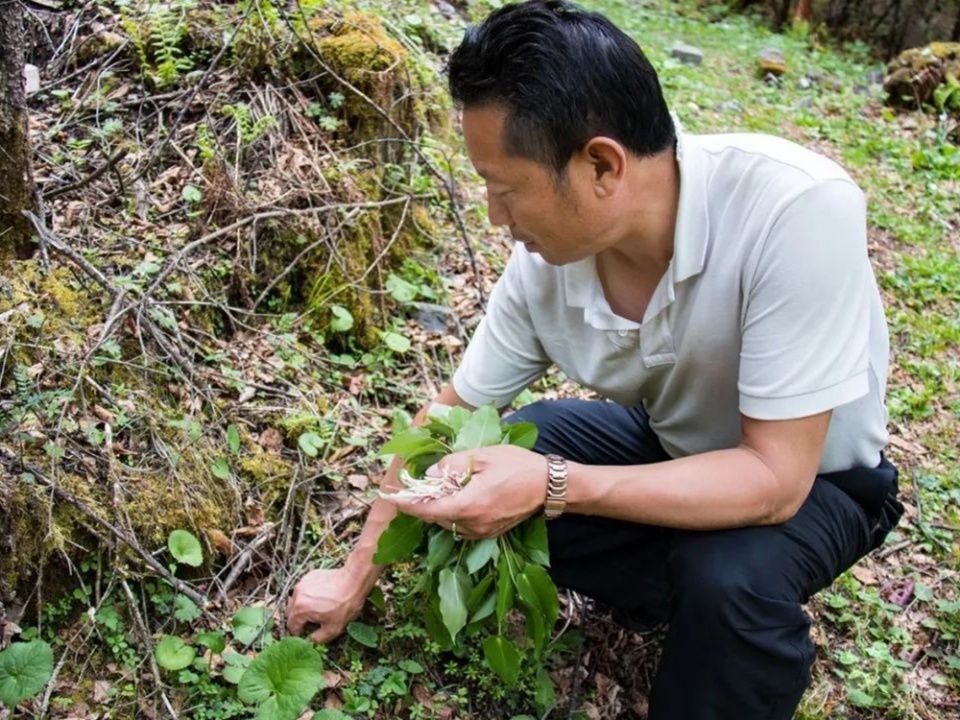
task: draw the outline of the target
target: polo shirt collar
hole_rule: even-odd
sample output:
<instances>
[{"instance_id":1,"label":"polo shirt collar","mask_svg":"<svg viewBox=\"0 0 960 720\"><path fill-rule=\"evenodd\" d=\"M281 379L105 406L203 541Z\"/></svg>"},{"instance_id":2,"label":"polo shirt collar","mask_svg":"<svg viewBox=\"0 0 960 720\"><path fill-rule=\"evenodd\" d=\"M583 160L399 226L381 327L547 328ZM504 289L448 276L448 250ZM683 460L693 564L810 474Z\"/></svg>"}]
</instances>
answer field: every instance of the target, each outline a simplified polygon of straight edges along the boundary
<instances>
[{"instance_id":1,"label":"polo shirt collar","mask_svg":"<svg viewBox=\"0 0 960 720\"><path fill-rule=\"evenodd\" d=\"M680 191L674 241L674 254L667 273L651 300L646 317L651 317L675 299L674 284L701 273L705 263L709 225L706 200L706 173L704 151L697 141L697 136L685 133L676 115L672 114L677 134L676 153L680 176ZM637 328L639 324L615 315L601 294L594 255L562 267L567 305L584 308L584 320L598 329L612 329Z\"/></svg>"}]
</instances>

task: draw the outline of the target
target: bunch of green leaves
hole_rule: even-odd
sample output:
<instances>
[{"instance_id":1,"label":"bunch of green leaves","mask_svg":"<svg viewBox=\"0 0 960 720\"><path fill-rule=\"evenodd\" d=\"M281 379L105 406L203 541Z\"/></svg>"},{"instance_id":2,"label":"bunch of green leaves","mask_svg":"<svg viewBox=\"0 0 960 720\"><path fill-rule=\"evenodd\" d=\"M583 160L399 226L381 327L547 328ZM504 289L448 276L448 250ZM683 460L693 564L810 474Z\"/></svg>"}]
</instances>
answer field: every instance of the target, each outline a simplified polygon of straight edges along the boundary
<instances>
[{"instance_id":1,"label":"bunch of green leaves","mask_svg":"<svg viewBox=\"0 0 960 720\"><path fill-rule=\"evenodd\" d=\"M426 525L421 519L399 513L380 537L374 560L380 565L419 559L421 570L418 586L425 599L425 630L442 649L462 648L464 639L486 633L481 642L486 663L511 687L517 684L525 652L537 663L542 663L549 635L559 615L558 592L547 571L549 560L546 525L542 517L531 518L496 538L466 541L443 528ZM382 454L401 456L412 477L421 478L428 468L450 453L501 444L511 444L532 450L538 431L533 423L503 423L493 406L484 406L472 412L464 408L436 405L429 411L426 424L400 431L382 448ZM507 618L512 609L518 609L524 617L527 640L522 645L509 636Z\"/></svg>"}]
</instances>

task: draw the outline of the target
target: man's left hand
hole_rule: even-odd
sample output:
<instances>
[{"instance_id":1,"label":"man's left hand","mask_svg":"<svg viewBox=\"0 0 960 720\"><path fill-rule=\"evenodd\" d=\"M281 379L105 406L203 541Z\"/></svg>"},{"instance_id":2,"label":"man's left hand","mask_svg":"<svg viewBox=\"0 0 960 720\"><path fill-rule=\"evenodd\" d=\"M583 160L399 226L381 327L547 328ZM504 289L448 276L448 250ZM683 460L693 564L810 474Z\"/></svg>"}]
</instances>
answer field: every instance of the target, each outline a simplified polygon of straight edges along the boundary
<instances>
[{"instance_id":1,"label":"man's left hand","mask_svg":"<svg viewBox=\"0 0 960 720\"><path fill-rule=\"evenodd\" d=\"M393 501L399 511L445 527L468 539L476 539L500 536L542 508L545 500L548 474L547 462L544 456L515 446L499 445L454 453L445 457L428 469L426 475L440 475L444 471L469 474L469 480L463 489L441 499L421 501L398 500Z\"/></svg>"}]
</instances>

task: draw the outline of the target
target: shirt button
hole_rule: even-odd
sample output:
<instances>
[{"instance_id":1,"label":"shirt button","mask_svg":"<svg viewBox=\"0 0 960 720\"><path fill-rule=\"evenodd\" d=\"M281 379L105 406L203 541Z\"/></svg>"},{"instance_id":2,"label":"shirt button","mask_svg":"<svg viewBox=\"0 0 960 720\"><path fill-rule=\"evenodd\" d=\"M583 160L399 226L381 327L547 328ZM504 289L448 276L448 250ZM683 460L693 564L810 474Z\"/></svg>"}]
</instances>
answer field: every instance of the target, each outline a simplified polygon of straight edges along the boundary
<instances>
[{"instance_id":1,"label":"shirt button","mask_svg":"<svg viewBox=\"0 0 960 720\"><path fill-rule=\"evenodd\" d=\"M617 334L621 337L625 337L629 334L629 330L625 329L620 329Z\"/></svg>"}]
</instances>

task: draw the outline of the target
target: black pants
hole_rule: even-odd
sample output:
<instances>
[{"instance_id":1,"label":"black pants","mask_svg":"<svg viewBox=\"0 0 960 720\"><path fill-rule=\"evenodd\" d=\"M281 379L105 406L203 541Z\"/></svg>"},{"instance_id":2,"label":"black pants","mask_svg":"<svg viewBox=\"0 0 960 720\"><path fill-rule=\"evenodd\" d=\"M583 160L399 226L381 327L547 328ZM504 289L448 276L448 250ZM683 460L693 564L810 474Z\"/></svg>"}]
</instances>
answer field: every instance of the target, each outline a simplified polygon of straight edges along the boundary
<instances>
[{"instance_id":1,"label":"black pants","mask_svg":"<svg viewBox=\"0 0 960 720\"><path fill-rule=\"evenodd\" d=\"M651 695L649 720L785 720L791 717L808 683L815 649L809 637L809 619L800 605L876 546L897 522L903 509L896 497L897 470L884 459L878 467L857 469L818 476L806 501L794 517L783 524L714 531L685 531L570 513L548 524L552 574L557 584L654 622L669 621L669 628ZM540 428L536 452L552 452L579 463L599 465L641 464L669 460L641 407L629 408L607 402L563 400L534 403L512 414L508 419L532 421Z\"/></svg>"}]
</instances>

